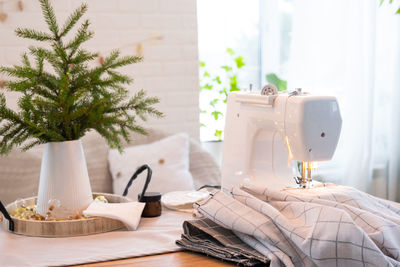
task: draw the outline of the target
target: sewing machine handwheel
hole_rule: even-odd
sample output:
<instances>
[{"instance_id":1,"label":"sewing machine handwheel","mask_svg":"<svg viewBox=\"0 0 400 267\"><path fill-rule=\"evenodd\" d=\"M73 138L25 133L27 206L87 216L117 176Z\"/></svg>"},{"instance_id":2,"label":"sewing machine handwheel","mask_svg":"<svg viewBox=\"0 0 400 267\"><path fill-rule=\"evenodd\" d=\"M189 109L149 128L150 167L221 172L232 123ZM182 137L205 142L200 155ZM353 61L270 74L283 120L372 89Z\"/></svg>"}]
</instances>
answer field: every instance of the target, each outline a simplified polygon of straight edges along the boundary
<instances>
[{"instance_id":1,"label":"sewing machine handwheel","mask_svg":"<svg viewBox=\"0 0 400 267\"><path fill-rule=\"evenodd\" d=\"M278 90L276 86L273 84L269 84L264 86L263 87L261 91L261 95L276 95L278 94Z\"/></svg>"}]
</instances>

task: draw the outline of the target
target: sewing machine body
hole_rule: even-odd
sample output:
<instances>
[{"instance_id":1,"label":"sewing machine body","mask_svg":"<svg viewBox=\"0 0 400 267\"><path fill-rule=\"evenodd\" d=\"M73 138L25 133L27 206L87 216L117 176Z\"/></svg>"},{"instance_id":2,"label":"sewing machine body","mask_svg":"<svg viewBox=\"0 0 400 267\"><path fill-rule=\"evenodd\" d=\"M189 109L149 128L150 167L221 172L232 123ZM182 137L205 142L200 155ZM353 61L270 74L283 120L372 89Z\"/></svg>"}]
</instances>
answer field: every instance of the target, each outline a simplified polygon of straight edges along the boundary
<instances>
[{"instance_id":1,"label":"sewing machine body","mask_svg":"<svg viewBox=\"0 0 400 267\"><path fill-rule=\"evenodd\" d=\"M336 98L332 96L318 96L297 92L297 94L286 94L288 93L263 95L259 92L234 92L229 95L228 100L224 140L222 167L222 187L227 191L233 186L248 182L261 184L276 188L280 188L295 185L294 177L299 175L297 162L304 162L309 163L313 162L330 160L334 153L339 138L342 122L339 108ZM311 176L311 169L308 174Z\"/></svg>"}]
</instances>

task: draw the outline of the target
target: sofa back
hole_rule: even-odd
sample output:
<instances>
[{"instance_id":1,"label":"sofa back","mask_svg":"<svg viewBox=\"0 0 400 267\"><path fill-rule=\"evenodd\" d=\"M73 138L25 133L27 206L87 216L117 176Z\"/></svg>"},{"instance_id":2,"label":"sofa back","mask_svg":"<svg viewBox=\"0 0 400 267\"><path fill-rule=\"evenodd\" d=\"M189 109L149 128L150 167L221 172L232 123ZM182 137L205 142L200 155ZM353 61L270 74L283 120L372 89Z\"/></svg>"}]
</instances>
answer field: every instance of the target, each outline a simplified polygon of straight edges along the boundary
<instances>
[{"instance_id":1,"label":"sofa back","mask_svg":"<svg viewBox=\"0 0 400 267\"><path fill-rule=\"evenodd\" d=\"M4 203L9 203L19 198L24 198L37 195L43 146L38 146L26 152L22 152L15 150L8 155L0 158L0 200ZM112 179L108 165L108 147L104 139L95 132L90 132L82 139L92 190L94 192L112 193ZM190 171L193 177L196 188L206 184L220 184L220 170L217 164L210 154L201 148L200 144L191 138L190 143ZM125 147L142 144L150 143L168 136L168 134L150 128L148 137L132 133L130 144L124 144Z\"/></svg>"}]
</instances>

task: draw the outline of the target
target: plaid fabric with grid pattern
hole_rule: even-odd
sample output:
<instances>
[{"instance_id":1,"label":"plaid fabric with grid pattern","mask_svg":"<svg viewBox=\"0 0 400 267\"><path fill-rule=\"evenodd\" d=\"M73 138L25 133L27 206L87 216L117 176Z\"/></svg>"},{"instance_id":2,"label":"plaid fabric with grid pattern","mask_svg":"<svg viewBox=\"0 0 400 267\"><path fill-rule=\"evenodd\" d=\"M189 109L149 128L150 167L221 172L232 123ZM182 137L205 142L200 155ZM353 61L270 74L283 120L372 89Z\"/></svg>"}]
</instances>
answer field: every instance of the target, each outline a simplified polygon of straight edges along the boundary
<instances>
[{"instance_id":1,"label":"plaid fabric with grid pattern","mask_svg":"<svg viewBox=\"0 0 400 267\"><path fill-rule=\"evenodd\" d=\"M271 266L400 266L400 209L395 203L374 197L350 187L331 185L324 185L310 189L291 189L276 191L253 185L248 185L241 188L233 188L230 196L220 191L211 193L209 198L195 204L198 212L225 228L233 231L243 241L267 257L271 260Z\"/></svg>"},{"instance_id":2,"label":"plaid fabric with grid pattern","mask_svg":"<svg viewBox=\"0 0 400 267\"><path fill-rule=\"evenodd\" d=\"M218 225L209 219L204 218L196 220L185 221L183 225L184 233L181 240L177 240L176 244L181 247L189 250L206 254L217 258L246 266L252 266L269 263L269 259L242 241L231 231Z\"/></svg>"}]
</instances>

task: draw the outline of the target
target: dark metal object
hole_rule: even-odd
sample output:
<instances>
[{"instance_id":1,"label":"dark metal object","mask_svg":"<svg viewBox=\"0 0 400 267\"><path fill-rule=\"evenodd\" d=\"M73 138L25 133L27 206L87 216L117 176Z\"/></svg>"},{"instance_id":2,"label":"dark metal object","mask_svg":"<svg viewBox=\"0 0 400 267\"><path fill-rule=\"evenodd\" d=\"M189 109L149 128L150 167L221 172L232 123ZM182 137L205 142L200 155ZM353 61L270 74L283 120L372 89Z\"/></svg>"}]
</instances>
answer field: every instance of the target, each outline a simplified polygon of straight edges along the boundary
<instances>
[{"instance_id":1,"label":"dark metal object","mask_svg":"<svg viewBox=\"0 0 400 267\"><path fill-rule=\"evenodd\" d=\"M145 194L148 186L150 182L152 174L152 171L150 167L146 164L144 165L143 165L137 169L130 179L123 193L123 196L127 196L128 192L129 189L132 184L132 183L137 177L137 176L145 170L147 170L147 176L146 181L141 194L138 197L139 202L145 202L144 199Z\"/></svg>"},{"instance_id":2,"label":"dark metal object","mask_svg":"<svg viewBox=\"0 0 400 267\"><path fill-rule=\"evenodd\" d=\"M4 216L4 218L8 220L9 222L9 230L12 232L14 232L14 222L8 212L5 207L0 200L0 210Z\"/></svg>"}]
</instances>

